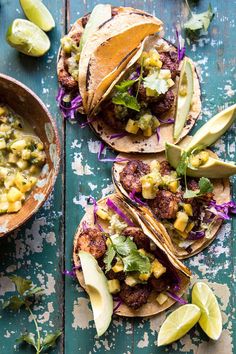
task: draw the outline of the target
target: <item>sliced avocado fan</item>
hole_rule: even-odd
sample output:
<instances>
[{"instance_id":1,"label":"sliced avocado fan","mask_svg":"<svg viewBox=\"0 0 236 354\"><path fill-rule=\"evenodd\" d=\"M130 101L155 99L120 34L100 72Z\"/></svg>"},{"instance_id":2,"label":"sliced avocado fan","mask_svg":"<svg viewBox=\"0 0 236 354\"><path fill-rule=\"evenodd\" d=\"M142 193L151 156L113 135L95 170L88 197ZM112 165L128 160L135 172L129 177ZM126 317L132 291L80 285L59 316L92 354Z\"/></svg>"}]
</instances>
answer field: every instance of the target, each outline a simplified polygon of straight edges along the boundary
<instances>
[{"instance_id":1,"label":"sliced avocado fan","mask_svg":"<svg viewBox=\"0 0 236 354\"><path fill-rule=\"evenodd\" d=\"M198 167L199 168L194 168L188 167L186 172L187 176L194 177L204 177L212 179L219 178L226 178L235 174L236 174L236 165L233 163L228 163L209 156L208 160L205 164ZM170 143L166 143L165 149L166 153L166 157L171 166L176 169L180 162L182 154L183 154L184 150L180 147Z\"/></svg>"},{"instance_id":2,"label":"sliced avocado fan","mask_svg":"<svg viewBox=\"0 0 236 354\"><path fill-rule=\"evenodd\" d=\"M193 137L190 143L186 146L186 151L191 151L197 147L202 146L200 147L204 148L211 145L219 139L229 128L235 120L236 116L236 104L235 104L217 114L201 127Z\"/></svg>"},{"instance_id":3,"label":"sliced avocado fan","mask_svg":"<svg viewBox=\"0 0 236 354\"><path fill-rule=\"evenodd\" d=\"M178 140L181 134L188 116L190 109L194 88L193 72L193 68L188 58L185 57L181 70L178 88L176 113L174 127L174 140Z\"/></svg>"}]
</instances>

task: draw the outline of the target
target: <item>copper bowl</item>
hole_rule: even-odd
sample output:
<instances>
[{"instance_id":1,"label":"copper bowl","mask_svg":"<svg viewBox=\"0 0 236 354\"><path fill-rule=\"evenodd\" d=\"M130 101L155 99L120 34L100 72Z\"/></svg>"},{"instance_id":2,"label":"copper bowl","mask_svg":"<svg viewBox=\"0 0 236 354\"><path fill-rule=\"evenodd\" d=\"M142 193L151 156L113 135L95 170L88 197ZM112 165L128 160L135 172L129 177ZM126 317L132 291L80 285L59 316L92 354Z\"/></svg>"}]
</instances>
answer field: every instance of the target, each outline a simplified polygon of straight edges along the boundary
<instances>
[{"instance_id":1,"label":"copper bowl","mask_svg":"<svg viewBox=\"0 0 236 354\"><path fill-rule=\"evenodd\" d=\"M27 87L18 81L6 75L0 74L0 103L6 104L24 119L28 121L33 128L36 134L44 144L44 148L46 153L46 162L40 174L38 182L25 201L22 208L16 213L6 214L0 215L0 238L20 226L36 213L39 208L43 205L52 190L59 171L60 161L60 143L56 126L49 112L43 103L36 94Z\"/></svg>"}]
</instances>

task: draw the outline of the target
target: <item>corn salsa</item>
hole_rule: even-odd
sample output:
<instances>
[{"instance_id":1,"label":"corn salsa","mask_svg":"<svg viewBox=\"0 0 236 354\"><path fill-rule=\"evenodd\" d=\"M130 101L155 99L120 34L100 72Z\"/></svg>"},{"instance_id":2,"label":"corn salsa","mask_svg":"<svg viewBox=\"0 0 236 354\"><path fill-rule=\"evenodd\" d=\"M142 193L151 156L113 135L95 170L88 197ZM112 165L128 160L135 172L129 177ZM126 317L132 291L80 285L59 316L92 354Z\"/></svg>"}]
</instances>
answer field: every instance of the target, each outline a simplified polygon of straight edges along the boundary
<instances>
[{"instance_id":1,"label":"corn salsa","mask_svg":"<svg viewBox=\"0 0 236 354\"><path fill-rule=\"evenodd\" d=\"M25 200L37 182L38 178L46 159L46 155L44 150L44 146L40 139L35 134L33 130L22 117L18 115L11 109L8 106L0 104L0 214L18 212L21 208Z\"/></svg>"}]
</instances>

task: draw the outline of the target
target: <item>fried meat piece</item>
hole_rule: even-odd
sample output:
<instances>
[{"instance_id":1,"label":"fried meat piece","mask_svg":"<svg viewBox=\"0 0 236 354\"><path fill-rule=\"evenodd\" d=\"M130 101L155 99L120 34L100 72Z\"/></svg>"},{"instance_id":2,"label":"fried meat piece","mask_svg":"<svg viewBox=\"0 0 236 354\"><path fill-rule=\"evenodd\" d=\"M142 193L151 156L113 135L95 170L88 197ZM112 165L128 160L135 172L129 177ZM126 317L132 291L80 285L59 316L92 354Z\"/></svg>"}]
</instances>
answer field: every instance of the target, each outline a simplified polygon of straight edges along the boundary
<instances>
[{"instance_id":1,"label":"fried meat piece","mask_svg":"<svg viewBox=\"0 0 236 354\"><path fill-rule=\"evenodd\" d=\"M171 171L171 167L169 163L167 162L169 161L164 160L160 162L160 173L162 176L166 175L170 175Z\"/></svg>"},{"instance_id":2,"label":"fried meat piece","mask_svg":"<svg viewBox=\"0 0 236 354\"><path fill-rule=\"evenodd\" d=\"M120 181L124 188L127 192L131 192L135 191L137 193L141 193L142 191L142 185L140 179L143 176L149 173L150 173L150 169L149 165L138 160L132 160L134 161L129 161L120 174Z\"/></svg>"},{"instance_id":3,"label":"fried meat piece","mask_svg":"<svg viewBox=\"0 0 236 354\"><path fill-rule=\"evenodd\" d=\"M124 303L129 307L134 310L138 309L139 308L146 303L150 294L151 290L149 286L145 284L138 284L132 287L129 286L124 283L123 285L122 283L121 291L119 292L119 296Z\"/></svg>"},{"instance_id":4,"label":"fried meat piece","mask_svg":"<svg viewBox=\"0 0 236 354\"><path fill-rule=\"evenodd\" d=\"M128 227L123 230L122 235L126 236L127 237L132 237L134 241L138 248L143 248L148 251L150 250L150 242L149 238L145 235L141 229L137 227Z\"/></svg>"},{"instance_id":5,"label":"fried meat piece","mask_svg":"<svg viewBox=\"0 0 236 354\"><path fill-rule=\"evenodd\" d=\"M149 205L152 210L159 220L160 219L172 219L176 218L176 216L178 209L178 205L181 200L181 196L178 194L176 194L166 190L159 190L156 195L155 199L149 201Z\"/></svg>"},{"instance_id":6,"label":"fried meat piece","mask_svg":"<svg viewBox=\"0 0 236 354\"><path fill-rule=\"evenodd\" d=\"M106 238L101 231L100 231L95 228L88 228L80 234L77 241L77 251L84 250L82 251L88 252L97 259L101 257L105 254L106 250Z\"/></svg>"}]
</instances>

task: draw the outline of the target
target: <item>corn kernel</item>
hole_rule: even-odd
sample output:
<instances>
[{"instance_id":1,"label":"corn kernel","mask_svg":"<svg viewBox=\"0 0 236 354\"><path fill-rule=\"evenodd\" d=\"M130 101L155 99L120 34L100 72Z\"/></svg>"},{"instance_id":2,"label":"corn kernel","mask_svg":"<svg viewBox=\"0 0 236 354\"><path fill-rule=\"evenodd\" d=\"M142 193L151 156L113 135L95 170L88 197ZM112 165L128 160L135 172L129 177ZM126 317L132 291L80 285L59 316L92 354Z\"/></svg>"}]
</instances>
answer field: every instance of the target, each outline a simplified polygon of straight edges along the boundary
<instances>
[{"instance_id":1,"label":"corn kernel","mask_svg":"<svg viewBox=\"0 0 236 354\"><path fill-rule=\"evenodd\" d=\"M193 216L193 212L191 204L187 203L185 203L184 205L183 203L183 208L184 210L188 216Z\"/></svg>"},{"instance_id":2,"label":"corn kernel","mask_svg":"<svg viewBox=\"0 0 236 354\"><path fill-rule=\"evenodd\" d=\"M12 146L10 146L12 150L17 151L22 151L26 146L26 141L22 139L22 140L15 141L15 142L10 145Z\"/></svg>"},{"instance_id":3,"label":"corn kernel","mask_svg":"<svg viewBox=\"0 0 236 354\"><path fill-rule=\"evenodd\" d=\"M107 211L101 208L97 208L99 209L96 211L97 216L101 218L103 220L109 220L110 218L110 217Z\"/></svg>"},{"instance_id":4,"label":"corn kernel","mask_svg":"<svg viewBox=\"0 0 236 354\"><path fill-rule=\"evenodd\" d=\"M111 294L115 294L119 292L120 292L120 283L118 279L111 279L113 280L108 280L107 285L108 283L108 289Z\"/></svg>"},{"instance_id":5,"label":"corn kernel","mask_svg":"<svg viewBox=\"0 0 236 354\"><path fill-rule=\"evenodd\" d=\"M114 266L113 265L112 270L116 273L117 273L124 270L123 262L120 260L118 260Z\"/></svg>"},{"instance_id":6,"label":"corn kernel","mask_svg":"<svg viewBox=\"0 0 236 354\"><path fill-rule=\"evenodd\" d=\"M20 190L14 187L11 187L7 194L7 199L9 202L13 202L18 201L22 199L23 195L20 191Z\"/></svg>"},{"instance_id":7,"label":"corn kernel","mask_svg":"<svg viewBox=\"0 0 236 354\"><path fill-rule=\"evenodd\" d=\"M138 283L138 279L133 276L128 276L125 278L125 282L128 286L132 286L131 287L136 285Z\"/></svg>"},{"instance_id":8,"label":"corn kernel","mask_svg":"<svg viewBox=\"0 0 236 354\"><path fill-rule=\"evenodd\" d=\"M146 137L148 137L152 136L153 132L152 134L152 129L150 126L143 131L143 135Z\"/></svg>"},{"instance_id":9,"label":"corn kernel","mask_svg":"<svg viewBox=\"0 0 236 354\"><path fill-rule=\"evenodd\" d=\"M9 213L13 212L17 212L21 209L22 205L21 201L17 201L13 203L9 203L9 204L7 212Z\"/></svg>"},{"instance_id":10,"label":"corn kernel","mask_svg":"<svg viewBox=\"0 0 236 354\"><path fill-rule=\"evenodd\" d=\"M31 156L31 151L28 149L23 149L21 153L21 158L24 160L29 160Z\"/></svg>"},{"instance_id":11,"label":"corn kernel","mask_svg":"<svg viewBox=\"0 0 236 354\"><path fill-rule=\"evenodd\" d=\"M156 301L160 304L158 305L163 305L165 301L166 302L168 298L168 296L163 293L161 293L156 297Z\"/></svg>"},{"instance_id":12,"label":"corn kernel","mask_svg":"<svg viewBox=\"0 0 236 354\"><path fill-rule=\"evenodd\" d=\"M144 273L139 275L139 279L142 281L147 281L149 278L151 274L152 273Z\"/></svg>"},{"instance_id":13,"label":"corn kernel","mask_svg":"<svg viewBox=\"0 0 236 354\"><path fill-rule=\"evenodd\" d=\"M125 130L129 133L133 134L137 134L138 130L139 130L138 121L137 121L130 119L129 119L126 125Z\"/></svg>"},{"instance_id":14,"label":"corn kernel","mask_svg":"<svg viewBox=\"0 0 236 354\"><path fill-rule=\"evenodd\" d=\"M177 214L177 217L174 223L174 228L182 232L184 232L188 222L188 215L184 212L179 211Z\"/></svg>"},{"instance_id":15,"label":"corn kernel","mask_svg":"<svg viewBox=\"0 0 236 354\"><path fill-rule=\"evenodd\" d=\"M179 186L178 181L176 180L174 181L173 181L168 184L168 188L171 192L176 193Z\"/></svg>"},{"instance_id":16,"label":"corn kernel","mask_svg":"<svg viewBox=\"0 0 236 354\"><path fill-rule=\"evenodd\" d=\"M151 271L156 279L157 279L163 274L166 272L166 268L156 259L155 258L151 265Z\"/></svg>"},{"instance_id":17,"label":"corn kernel","mask_svg":"<svg viewBox=\"0 0 236 354\"><path fill-rule=\"evenodd\" d=\"M151 172L157 172L155 171L159 172L160 168L160 163L156 160L152 160L150 164L150 168Z\"/></svg>"}]
</instances>

